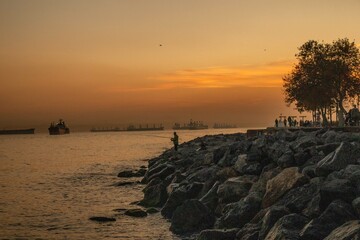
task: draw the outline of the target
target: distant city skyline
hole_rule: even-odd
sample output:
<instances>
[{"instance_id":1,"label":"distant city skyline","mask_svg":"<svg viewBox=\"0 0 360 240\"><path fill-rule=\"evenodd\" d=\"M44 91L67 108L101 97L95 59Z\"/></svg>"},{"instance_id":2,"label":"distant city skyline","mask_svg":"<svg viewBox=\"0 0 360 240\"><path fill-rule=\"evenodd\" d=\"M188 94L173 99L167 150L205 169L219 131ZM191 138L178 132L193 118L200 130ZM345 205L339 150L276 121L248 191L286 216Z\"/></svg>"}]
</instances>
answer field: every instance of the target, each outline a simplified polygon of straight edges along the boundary
<instances>
[{"instance_id":1,"label":"distant city skyline","mask_svg":"<svg viewBox=\"0 0 360 240\"><path fill-rule=\"evenodd\" d=\"M358 29L360 6L360 0L278 1L199 0L195 1L185 0L110 0L106 1L92 0L57 1L33 0L29 1L11 0L0 0L0 128L46 127L52 122L62 118L70 125L81 129L141 123L145 124L162 123L168 126L176 122L182 123L194 119L212 124L216 122L236 124L240 127L273 125L274 119L280 115L301 115L285 105L282 90L282 77L290 71L294 63L298 47L310 39L328 42L341 38L348 38L360 45L360 33Z\"/></svg>"}]
</instances>

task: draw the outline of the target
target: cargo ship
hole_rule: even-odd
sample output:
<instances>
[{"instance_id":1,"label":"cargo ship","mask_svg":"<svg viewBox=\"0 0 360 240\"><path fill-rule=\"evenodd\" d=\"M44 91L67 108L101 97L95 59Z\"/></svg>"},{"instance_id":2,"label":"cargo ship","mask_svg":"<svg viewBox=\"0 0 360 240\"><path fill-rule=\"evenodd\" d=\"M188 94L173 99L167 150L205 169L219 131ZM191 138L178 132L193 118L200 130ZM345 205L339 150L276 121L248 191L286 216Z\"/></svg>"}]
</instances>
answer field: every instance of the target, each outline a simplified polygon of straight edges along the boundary
<instances>
[{"instance_id":1,"label":"cargo ship","mask_svg":"<svg viewBox=\"0 0 360 240\"><path fill-rule=\"evenodd\" d=\"M4 130L0 130L0 135L4 135L19 134L34 134L35 128L31 128L29 129L18 129Z\"/></svg>"},{"instance_id":2,"label":"cargo ship","mask_svg":"<svg viewBox=\"0 0 360 240\"><path fill-rule=\"evenodd\" d=\"M181 125L180 123L176 123L174 124L172 129L175 130L197 130L208 129L208 125L206 125L201 121L194 121L191 119L190 118L190 122L186 124Z\"/></svg>"},{"instance_id":3,"label":"cargo ship","mask_svg":"<svg viewBox=\"0 0 360 240\"><path fill-rule=\"evenodd\" d=\"M158 125L153 124L155 125L149 126L147 123L145 126L139 125L140 126L130 125L126 128L124 128L122 129L117 127L115 128L93 128L89 131L94 132L114 132L133 131L157 131L164 130L164 126L163 128L162 124Z\"/></svg>"},{"instance_id":4,"label":"cargo ship","mask_svg":"<svg viewBox=\"0 0 360 240\"><path fill-rule=\"evenodd\" d=\"M61 118L57 124L56 124L53 122L51 123L49 128L48 128L50 136L51 135L58 135L69 134L70 132L70 130L66 125L65 123Z\"/></svg>"}]
</instances>

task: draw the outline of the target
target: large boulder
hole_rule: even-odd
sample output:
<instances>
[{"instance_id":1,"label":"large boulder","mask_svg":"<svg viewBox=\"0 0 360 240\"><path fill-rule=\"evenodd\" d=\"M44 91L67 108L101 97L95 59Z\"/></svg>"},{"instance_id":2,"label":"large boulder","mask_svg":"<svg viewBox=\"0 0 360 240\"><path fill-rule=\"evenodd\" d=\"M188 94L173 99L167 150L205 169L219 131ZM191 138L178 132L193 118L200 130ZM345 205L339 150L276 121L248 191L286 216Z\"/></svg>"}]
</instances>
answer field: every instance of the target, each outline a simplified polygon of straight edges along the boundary
<instances>
[{"instance_id":1,"label":"large boulder","mask_svg":"<svg viewBox=\"0 0 360 240\"><path fill-rule=\"evenodd\" d=\"M353 209L354 209L358 217L360 218L360 197L357 198L352 201L352 203Z\"/></svg>"},{"instance_id":2,"label":"large boulder","mask_svg":"<svg viewBox=\"0 0 360 240\"><path fill-rule=\"evenodd\" d=\"M186 179L189 182L205 182L209 180L209 179L213 179L217 177L216 176L217 173L221 168L215 165L208 167L200 167L196 169L191 170L191 169L187 172L189 173Z\"/></svg>"},{"instance_id":3,"label":"large boulder","mask_svg":"<svg viewBox=\"0 0 360 240\"><path fill-rule=\"evenodd\" d=\"M303 136L296 139L291 145L293 149L295 149L300 152L302 150L312 146L316 146L318 144L319 140L319 139L316 138L316 136L308 134L308 135Z\"/></svg>"},{"instance_id":4,"label":"large boulder","mask_svg":"<svg viewBox=\"0 0 360 240\"><path fill-rule=\"evenodd\" d=\"M331 231L348 221L355 219L355 217L351 205L341 200L334 200L319 217L312 220L303 228L300 234L302 239L315 240L320 240L324 238L329 235Z\"/></svg>"},{"instance_id":5,"label":"large boulder","mask_svg":"<svg viewBox=\"0 0 360 240\"><path fill-rule=\"evenodd\" d=\"M222 158L226 157L228 151L228 147L224 146L218 148L213 151L213 161L214 163L218 163Z\"/></svg>"},{"instance_id":6,"label":"large boulder","mask_svg":"<svg viewBox=\"0 0 360 240\"><path fill-rule=\"evenodd\" d=\"M218 187L217 194L221 203L227 203L239 201L239 200L247 195L252 185L257 179L257 177L251 176L242 176L240 177L230 178Z\"/></svg>"},{"instance_id":7,"label":"large boulder","mask_svg":"<svg viewBox=\"0 0 360 240\"><path fill-rule=\"evenodd\" d=\"M149 168L145 175L143 179L143 182L146 183L150 182L149 178L154 175L158 173L164 169L169 165L165 164L160 164L155 166L155 163L150 160L149 163ZM154 163L153 164L150 168L150 163Z\"/></svg>"},{"instance_id":8,"label":"large boulder","mask_svg":"<svg viewBox=\"0 0 360 240\"><path fill-rule=\"evenodd\" d=\"M340 170L344 168L350 164L355 164L360 158L360 148L355 144L346 142L342 142L338 148L333 152L329 154L325 157L319 162L317 164L316 170L316 174L319 176L326 176L331 172Z\"/></svg>"},{"instance_id":9,"label":"large boulder","mask_svg":"<svg viewBox=\"0 0 360 240\"><path fill-rule=\"evenodd\" d=\"M320 191L321 200L320 204L322 209L325 209L328 205L328 204L334 200L339 199L340 199L349 203L351 203L356 196L355 195L355 190L352 185L350 181L346 179L334 179L334 180L327 182L326 182L321 186Z\"/></svg>"},{"instance_id":10,"label":"large boulder","mask_svg":"<svg viewBox=\"0 0 360 240\"><path fill-rule=\"evenodd\" d=\"M286 193L290 190L296 187L300 186L304 184L308 181L308 178L301 173L298 172L298 168L296 167L290 167L292 168L287 168L285 169L275 177L268 181L266 187L266 192L264 196L262 204L264 208L266 208L274 204L280 198Z\"/></svg>"},{"instance_id":11,"label":"large boulder","mask_svg":"<svg viewBox=\"0 0 360 240\"><path fill-rule=\"evenodd\" d=\"M181 206L177 207L173 214L171 221L171 225L170 230L174 232L179 234L184 233L189 233L201 230L212 227L214 221L214 217L211 213L210 210L199 201L194 199L190 200L186 200Z\"/></svg>"},{"instance_id":12,"label":"large boulder","mask_svg":"<svg viewBox=\"0 0 360 240\"><path fill-rule=\"evenodd\" d=\"M239 229L208 229L201 231L201 232L197 238L197 240L234 240L236 236L236 234Z\"/></svg>"},{"instance_id":13,"label":"large boulder","mask_svg":"<svg viewBox=\"0 0 360 240\"><path fill-rule=\"evenodd\" d=\"M270 208L269 208L262 220L261 227L259 234L259 238L260 240L264 239L270 230L279 219L284 216L290 214L289 210L286 208L282 206L274 206Z\"/></svg>"},{"instance_id":14,"label":"large boulder","mask_svg":"<svg viewBox=\"0 0 360 240\"><path fill-rule=\"evenodd\" d=\"M290 145L286 141L282 141L280 140L273 143L273 144L266 149L267 156L274 162L277 162L280 157L286 152L290 150Z\"/></svg>"},{"instance_id":15,"label":"large boulder","mask_svg":"<svg viewBox=\"0 0 360 240\"><path fill-rule=\"evenodd\" d=\"M247 223L257 214L260 209L261 199L255 196L250 195L238 202L229 204L225 206L223 215L218 219L216 223L216 227L221 228L241 228Z\"/></svg>"},{"instance_id":16,"label":"large boulder","mask_svg":"<svg viewBox=\"0 0 360 240\"><path fill-rule=\"evenodd\" d=\"M327 155L334 151L339 147L340 143L335 142L333 143L329 143L322 145L320 145L316 146L316 150L320 153L325 154L323 155Z\"/></svg>"},{"instance_id":17,"label":"large boulder","mask_svg":"<svg viewBox=\"0 0 360 240\"><path fill-rule=\"evenodd\" d=\"M236 240L258 240L259 236L260 224L256 224L248 223L236 234Z\"/></svg>"},{"instance_id":18,"label":"large boulder","mask_svg":"<svg viewBox=\"0 0 360 240\"><path fill-rule=\"evenodd\" d=\"M266 237L265 236L265 240L291 240L300 239L299 234L300 231L302 227L306 224L307 220L308 219L298 214L290 214L285 216L284 216L278 220L268 233Z\"/></svg>"},{"instance_id":19,"label":"large boulder","mask_svg":"<svg viewBox=\"0 0 360 240\"><path fill-rule=\"evenodd\" d=\"M280 167L285 168L287 168L295 165L295 163L294 152L290 150L287 150L282 156L278 158L277 163Z\"/></svg>"},{"instance_id":20,"label":"large boulder","mask_svg":"<svg viewBox=\"0 0 360 240\"><path fill-rule=\"evenodd\" d=\"M302 213L303 210L307 208L309 204L319 192L322 181L318 178L314 178L308 183L299 187L295 188L292 189L283 196L275 205L280 206L284 206L290 210L291 212L298 213Z\"/></svg>"},{"instance_id":21,"label":"large boulder","mask_svg":"<svg viewBox=\"0 0 360 240\"><path fill-rule=\"evenodd\" d=\"M170 194L163 208L162 207L161 213L164 217L172 219L171 218L176 208L182 204L185 200L189 199L194 198L198 195L201 190L203 186L203 184L195 182L188 185L184 185L177 188Z\"/></svg>"},{"instance_id":22,"label":"large boulder","mask_svg":"<svg viewBox=\"0 0 360 240\"><path fill-rule=\"evenodd\" d=\"M349 221L345 223L339 227L333 230L324 240L359 240L360 238L360 221L358 220L352 220L354 221Z\"/></svg>"},{"instance_id":23,"label":"large boulder","mask_svg":"<svg viewBox=\"0 0 360 240\"><path fill-rule=\"evenodd\" d=\"M208 192L201 197L200 202L202 202L208 209L212 210L212 211L216 209L216 207L218 204L218 198L217 191L220 184L220 182L218 181L216 182L215 182Z\"/></svg>"},{"instance_id":24,"label":"large boulder","mask_svg":"<svg viewBox=\"0 0 360 240\"><path fill-rule=\"evenodd\" d=\"M175 172L175 167L171 165L168 165L160 171L152 175L147 178L148 180L149 181L150 181L155 178L158 178L162 180L165 180L167 177Z\"/></svg>"},{"instance_id":25,"label":"large boulder","mask_svg":"<svg viewBox=\"0 0 360 240\"><path fill-rule=\"evenodd\" d=\"M168 195L167 196L166 186L162 183L161 182L157 184L150 187L147 187L144 193L144 199L139 203L142 205L148 207L161 207L166 202Z\"/></svg>"}]
</instances>

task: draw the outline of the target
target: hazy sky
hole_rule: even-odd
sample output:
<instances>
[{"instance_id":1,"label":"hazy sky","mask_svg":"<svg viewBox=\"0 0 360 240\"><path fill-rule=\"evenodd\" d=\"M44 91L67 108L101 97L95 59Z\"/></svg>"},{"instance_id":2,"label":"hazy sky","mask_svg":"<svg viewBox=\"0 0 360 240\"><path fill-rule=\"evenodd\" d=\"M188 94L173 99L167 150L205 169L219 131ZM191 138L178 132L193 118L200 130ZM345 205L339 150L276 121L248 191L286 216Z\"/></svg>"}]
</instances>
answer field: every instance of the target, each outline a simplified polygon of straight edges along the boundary
<instances>
[{"instance_id":1,"label":"hazy sky","mask_svg":"<svg viewBox=\"0 0 360 240\"><path fill-rule=\"evenodd\" d=\"M163 123L184 122L190 119L202 120L208 123L221 122L235 123L241 126L263 126L272 124L275 116L293 114L292 109L285 106L282 91L282 76L289 72L295 59L298 46L311 39L328 42L345 37L360 44L360 0L272 0L117 0L42 0L0 0L0 128L41 126L45 128L50 122L62 117L72 126L113 126L130 123Z\"/></svg>"}]
</instances>

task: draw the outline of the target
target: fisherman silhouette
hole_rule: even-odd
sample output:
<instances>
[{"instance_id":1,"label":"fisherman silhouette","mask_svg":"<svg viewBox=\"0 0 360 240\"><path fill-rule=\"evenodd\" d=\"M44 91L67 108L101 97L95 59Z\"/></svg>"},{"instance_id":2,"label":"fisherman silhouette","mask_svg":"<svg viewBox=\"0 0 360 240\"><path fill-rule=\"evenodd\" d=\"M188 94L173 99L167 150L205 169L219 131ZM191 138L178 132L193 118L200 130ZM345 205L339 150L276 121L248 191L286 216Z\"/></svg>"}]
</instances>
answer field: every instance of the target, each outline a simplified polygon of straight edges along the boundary
<instances>
[{"instance_id":1,"label":"fisherman silhouette","mask_svg":"<svg viewBox=\"0 0 360 240\"><path fill-rule=\"evenodd\" d=\"M173 141L175 151L177 151L179 142L178 143L179 138L176 132L174 132L174 136L175 137L171 138L172 143Z\"/></svg>"},{"instance_id":2,"label":"fisherman silhouette","mask_svg":"<svg viewBox=\"0 0 360 240\"><path fill-rule=\"evenodd\" d=\"M275 127L277 128L279 124L279 122L277 118L275 120Z\"/></svg>"}]
</instances>

